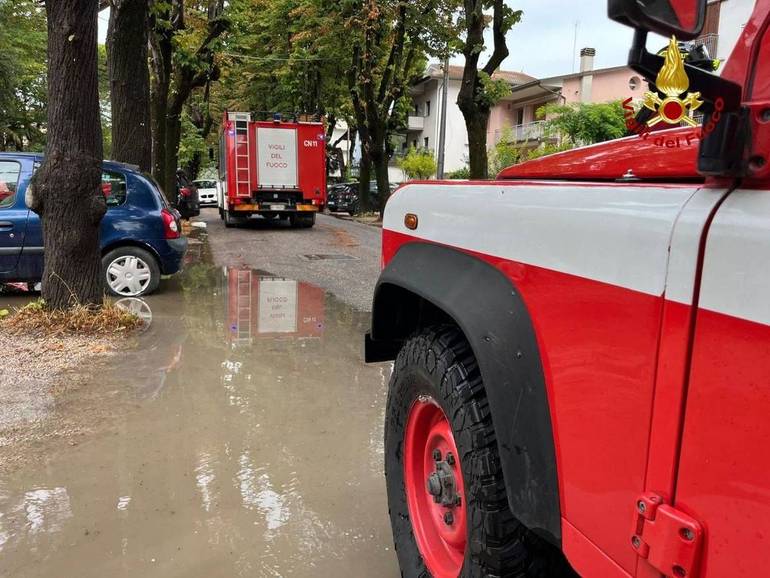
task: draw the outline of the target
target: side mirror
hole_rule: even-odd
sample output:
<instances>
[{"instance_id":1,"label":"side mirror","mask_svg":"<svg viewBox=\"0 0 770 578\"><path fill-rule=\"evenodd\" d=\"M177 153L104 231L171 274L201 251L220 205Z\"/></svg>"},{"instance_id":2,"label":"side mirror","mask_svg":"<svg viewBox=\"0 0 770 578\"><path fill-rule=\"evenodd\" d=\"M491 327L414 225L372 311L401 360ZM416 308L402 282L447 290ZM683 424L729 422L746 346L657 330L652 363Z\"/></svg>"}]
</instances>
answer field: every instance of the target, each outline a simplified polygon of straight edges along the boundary
<instances>
[{"instance_id":1,"label":"side mirror","mask_svg":"<svg viewBox=\"0 0 770 578\"><path fill-rule=\"evenodd\" d=\"M608 18L634 28L657 33L667 37L674 35L681 40L688 40L697 37L702 31L705 19L707 0L608 0Z\"/></svg>"}]
</instances>

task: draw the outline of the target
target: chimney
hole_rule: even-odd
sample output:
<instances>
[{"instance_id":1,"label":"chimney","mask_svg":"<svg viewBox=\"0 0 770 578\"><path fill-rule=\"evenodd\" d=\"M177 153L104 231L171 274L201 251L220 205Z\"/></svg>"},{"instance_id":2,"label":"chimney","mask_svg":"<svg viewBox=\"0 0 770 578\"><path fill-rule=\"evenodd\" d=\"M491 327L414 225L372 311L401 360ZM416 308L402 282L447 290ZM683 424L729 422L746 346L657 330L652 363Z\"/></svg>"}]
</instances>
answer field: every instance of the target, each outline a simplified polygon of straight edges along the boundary
<instances>
[{"instance_id":1,"label":"chimney","mask_svg":"<svg viewBox=\"0 0 770 578\"><path fill-rule=\"evenodd\" d=\"M592 84L593 76L591 73L593 70L594 58L597 51L593 48L583 48L580 52L580 70L581 74L580 83L580 101L586 103L591 102L592 90Z\"/></svg>"},{"instance_id":2,"label":"chimney","mask_svg":"<svg viewBox=\"0 0 770 578\"><path fill-rule=\"evenodd\" d=\"M589 71L593 69L593 63L596 52L595 48L583 48L580 52L580 72L584 72Z\"/></svg>"}]
</instances>

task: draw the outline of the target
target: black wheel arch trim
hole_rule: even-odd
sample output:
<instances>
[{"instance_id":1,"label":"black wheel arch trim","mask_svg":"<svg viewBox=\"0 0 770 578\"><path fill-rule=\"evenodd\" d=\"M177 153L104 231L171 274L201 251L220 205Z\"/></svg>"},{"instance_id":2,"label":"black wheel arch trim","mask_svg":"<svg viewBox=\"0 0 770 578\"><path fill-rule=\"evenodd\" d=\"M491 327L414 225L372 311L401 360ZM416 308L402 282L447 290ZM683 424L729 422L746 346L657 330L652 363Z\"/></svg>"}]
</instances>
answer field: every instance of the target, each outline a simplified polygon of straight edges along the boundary
<instances>
[{"instance_id":1,"label":"black wheel arch trim","mask_svg":"<svg viewBox=\"0 0 770 578\"><path fill-rule=\"evenodd\" d=\"M463 331L479 364L494 424L509 504L513 513L523 524L555 545L561 547L561 519L555 447L544 374L535 332L529 313L520 294L508 278L492 266L473 256L455 249L423 242L412 242L402 246L381 274L375 289L371 333L366 336L365 353L367 362L394 359L403 341L413 332L437 315L445 314ZM418 297L416 303L407 294Z\"/></svg>"}]
</instances>

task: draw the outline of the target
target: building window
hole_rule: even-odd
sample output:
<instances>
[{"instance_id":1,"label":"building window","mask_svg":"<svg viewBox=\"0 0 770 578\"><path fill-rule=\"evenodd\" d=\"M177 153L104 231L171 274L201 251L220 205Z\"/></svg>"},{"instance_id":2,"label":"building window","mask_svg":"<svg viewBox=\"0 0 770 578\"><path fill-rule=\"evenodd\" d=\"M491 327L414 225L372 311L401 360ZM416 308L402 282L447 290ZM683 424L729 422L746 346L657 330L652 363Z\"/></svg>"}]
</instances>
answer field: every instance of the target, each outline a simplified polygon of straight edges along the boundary
<instances>
[{"instance_id":1,"label":"building window","mask_svg":"<svg viewBox=\"0 0 770 578\"><path fill-rule=\"evenodd\" d=\"M413 141L413 147L416 149L418 146L418 141L419 140L415 139Z\"/></svg>"},{"instance_id":2,"label":"building window","mask_svg":"<svg viewBox=\"0 0 770 578\"><path fill-rule=\"evenodd\" d=\"M419 108L418 104L415 104L414 107L414 116L419 116Z\"/></svg>"},{"instance_id":3,"label":"building window","mask_svg":"<svg viewBox=\"0 0 770 578\"><path fill-rule=\"evenodd\" d=\"M429 137L424 137L424 148L427 149L429 148Z\"/></svg>"},{"instance_id":4,"label":"building window","mask_svg":"<svg viewBox=\"0 0 770 578\"><path fill-rule=\"evenodd\" d=\"M517 110L516 115L517 120L516 124L521 126L524 122L524 110L525 109L521 108Z\"/></svg>"},{"instance_id":5,"label":"building window","mask_svg":"<svg viewBox=\"0 0 770 578\"><path fill-rule=\"evenodd\" d=\"M638 89L641 83L641 81L639 77L638 76L634 76L630 78L629 82L629 86L630 90L634 91Z\"/></svg>"},{"instance_id":6,"label":"building window","mask_svg":"<svg viewBox=\"0 0 770 578\"><path fill-rule=\"evenodd\" d=\"M425 116L428 117L431 115L431 101L426 101L426 107Z\"/></svg>"}]
</instances>

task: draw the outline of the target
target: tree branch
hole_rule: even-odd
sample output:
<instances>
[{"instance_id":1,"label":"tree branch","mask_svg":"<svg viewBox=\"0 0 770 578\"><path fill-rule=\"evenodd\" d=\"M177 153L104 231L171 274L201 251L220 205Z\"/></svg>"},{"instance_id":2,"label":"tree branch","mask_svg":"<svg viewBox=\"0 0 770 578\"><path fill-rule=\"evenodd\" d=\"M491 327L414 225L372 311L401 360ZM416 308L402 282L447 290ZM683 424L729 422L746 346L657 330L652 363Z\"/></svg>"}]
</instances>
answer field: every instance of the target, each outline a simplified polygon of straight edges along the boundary
<instances>
[{"instance_id":1,"label":"tree branch","mask_svg":"<svg viewBox=\"0 0 770 578\"><path fill-rule=\"evenodd\" d=\"M496 71L505 59L510 54L506 44L505 31L503 30L504 22L504 7L503 0L494 0L493 27L494 49L492 55L483 70L487 74L490 76Z\"/></svg>"}]
</instances>

